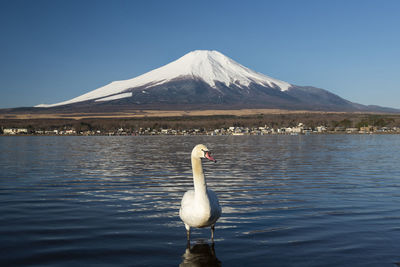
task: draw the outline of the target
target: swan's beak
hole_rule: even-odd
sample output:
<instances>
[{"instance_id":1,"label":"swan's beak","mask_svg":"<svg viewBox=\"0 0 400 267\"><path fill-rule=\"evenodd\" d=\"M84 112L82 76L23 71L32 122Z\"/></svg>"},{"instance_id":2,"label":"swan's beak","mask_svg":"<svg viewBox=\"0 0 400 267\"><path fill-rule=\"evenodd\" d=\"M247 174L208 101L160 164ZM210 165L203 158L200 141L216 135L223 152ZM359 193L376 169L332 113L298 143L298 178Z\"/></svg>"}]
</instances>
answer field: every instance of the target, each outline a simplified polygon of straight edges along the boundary
<instances>
[{"instance_id":1,"label":"swan's beak","mask_svg":"<svg viewBox=\"0 0 400 267\"><path fill-rule=\"evenodd\" d=\"M208 151L206 152L205 153L205 157L211 161L213 161L215 164L217 162L210 154Z\"/></svg>"}]
</instances>

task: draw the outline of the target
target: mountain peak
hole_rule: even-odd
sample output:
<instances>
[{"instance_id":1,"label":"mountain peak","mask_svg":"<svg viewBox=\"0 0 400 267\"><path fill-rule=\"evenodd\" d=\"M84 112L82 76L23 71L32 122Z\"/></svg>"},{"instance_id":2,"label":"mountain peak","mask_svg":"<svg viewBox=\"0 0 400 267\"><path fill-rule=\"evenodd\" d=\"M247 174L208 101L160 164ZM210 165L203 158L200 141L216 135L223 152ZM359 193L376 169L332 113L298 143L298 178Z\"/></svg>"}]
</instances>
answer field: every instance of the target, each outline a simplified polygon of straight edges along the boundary
<instances>
[{"instance_id":1,"label":"mountain peak","mask_svg":"<svg viewBox=\"0 0 400 267\"><path fill-rule=\"evenodd\" d=\"M270 87L278 87L283 91L287 90L291 85L287 83L267 76L245 67L221 53L215 50L196 50L186 54L177 60L165 66L165 67L169 66L175 73L175 75L179 73L182 76L189 75L203 80L211 86L215 88L216 86L215 82L220 82L228 86L232 84L239 85L239 87L247 87L251 82Z\"/></svg>"},{"instance_id":2,"label":"mountain peak","mask_svg":"<svg viewBox=\"0 0 400 267\"><path fill-rule=\"evenodd\" d=\"M223 62L229 60L229 58L223 54L215 50L195 50L186 54L177 60L177 61L182 60L189 60L198 63L204 61L210 61Z\"/></svg>"},{"instance_id":3,"label":"mountain peak","mask_svg":"<svg viewBox=\"0 0 400 267\"><path fill-rule=\"evenodd\" d=\"M185 56L191 55L198 56L220 56L227 57L218 51L216 50L194 50L184 55Z\"/></svg>"}]
</instances>

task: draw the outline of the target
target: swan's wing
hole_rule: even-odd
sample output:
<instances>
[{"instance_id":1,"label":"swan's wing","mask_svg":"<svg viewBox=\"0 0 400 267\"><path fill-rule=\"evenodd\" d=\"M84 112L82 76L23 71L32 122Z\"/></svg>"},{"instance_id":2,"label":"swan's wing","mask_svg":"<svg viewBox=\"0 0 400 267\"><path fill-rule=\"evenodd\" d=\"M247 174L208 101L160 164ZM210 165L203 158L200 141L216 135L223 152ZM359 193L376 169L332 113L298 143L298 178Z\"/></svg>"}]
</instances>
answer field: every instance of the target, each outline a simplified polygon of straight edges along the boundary
<instances>
[{"instance_id":1,"label":"swan's wing","mask_svg":"<svg viewBox=\"0 0 400 267\"><path fill-rule=\"evenodd\" d=\"M210 203L211 211L212 212L211 217L216 220L220 217L222 212L217 195L216 196L215 192L209 189L208 188L207 192Z\"/></svg>"},{"instance_id":2,"label":"swan's wing","mask_svg":"<svg viewBox=\"0 0 400 267\"><path fill-rule=\"evenodd\" d=\"M194 196L194 192L195 194L194 190L188 190L184 195L181 201L181 207L185 205L185 206L188 205L188 204L193 202Z\"/></svg>"},{"instance_id":3,"label":"swan's wing","mask_svg":"<svg viewBox=\"0 0 400 267\"><path fill-rule=\"evenodd\" d=\"M181 206L179 212L179 214L182 220L185 221L186 216L189 211L190 211L194 201L194 190L188 190L184 195L181 201Z\"/></svg>"}]
</instances>

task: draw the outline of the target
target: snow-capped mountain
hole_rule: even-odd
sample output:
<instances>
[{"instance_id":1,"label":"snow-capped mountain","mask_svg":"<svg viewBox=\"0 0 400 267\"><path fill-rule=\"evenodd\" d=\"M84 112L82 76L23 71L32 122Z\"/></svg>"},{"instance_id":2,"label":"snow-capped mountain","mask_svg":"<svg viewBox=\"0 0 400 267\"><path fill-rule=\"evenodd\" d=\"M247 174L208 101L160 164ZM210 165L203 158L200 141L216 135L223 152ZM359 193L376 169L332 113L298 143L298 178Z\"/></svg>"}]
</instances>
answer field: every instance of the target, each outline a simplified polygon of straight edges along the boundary
<instances>
[{"instance_id":1,"label":"snow-capped mountain","mask_svg":"<svg viewBox=\"0 0 400 267\"><path fill-rule=\"evenodd\" d=\"M53 107L91 100L100 101L108 101L128 97L132 97L132 93L126 93L126 91L139 87L145 87L142 89L147 89L173 81L181 78L201 80L218 91L216 84L218 81L228 87L233 84L240 88L247 88L251 82L262 86L279 88L280 90L285 91L291 86L290 84L267 76L245 67L217 51L197 50L185 55L177 60L166 65L129 80L116 81L70 100L54 104L42 104L35 107Z\"/></svg>"},{"instance_id":2,"label":"snow-capped mountain","mask_svg":"<svg viewBox=\"0 0 400 267\"><path fill-rule=\"evenodd\" d=\"M40 108L52 108L65 110L96 111L107 111L147 109L215 109L250 108L269 108L307 110L368 111L372 108L348 101L323 89L293 85L257 72L245 67L217 51L197 50L191 52L176 60L166 65L129 80L116 81L77 97L60 103L36 105Z\"/></svg>"}]
</instances>

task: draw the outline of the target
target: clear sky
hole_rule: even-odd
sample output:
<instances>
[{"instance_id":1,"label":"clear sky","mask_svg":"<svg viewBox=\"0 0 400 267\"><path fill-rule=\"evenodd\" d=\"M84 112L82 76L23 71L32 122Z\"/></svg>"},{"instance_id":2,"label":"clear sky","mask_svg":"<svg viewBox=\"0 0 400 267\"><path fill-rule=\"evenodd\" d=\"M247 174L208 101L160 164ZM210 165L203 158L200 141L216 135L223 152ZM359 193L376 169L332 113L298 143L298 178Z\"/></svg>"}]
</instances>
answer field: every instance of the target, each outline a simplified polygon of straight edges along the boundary
<instances>
[{"instance_id":1,"label":"clear sky","mask_svg":"<svg viewBox=\"0 0 400 267\"><path fill-rule=\"evenodd\" d=\"M31 106L43 103L54 103L70 99L97 88L115 80L129 79L166 64L193 50L202 49L217 50L247 67L272 77L298 85L310 85L326 89L353 102L400 108L400 0L330 0L224 1L162 1L147 1L54 0L44 1L0 0L0 108Z\"/></svg>"}]
</instances>

